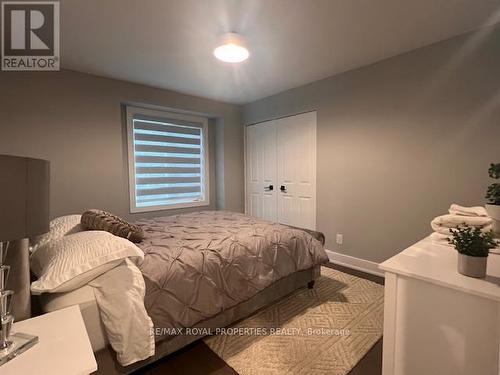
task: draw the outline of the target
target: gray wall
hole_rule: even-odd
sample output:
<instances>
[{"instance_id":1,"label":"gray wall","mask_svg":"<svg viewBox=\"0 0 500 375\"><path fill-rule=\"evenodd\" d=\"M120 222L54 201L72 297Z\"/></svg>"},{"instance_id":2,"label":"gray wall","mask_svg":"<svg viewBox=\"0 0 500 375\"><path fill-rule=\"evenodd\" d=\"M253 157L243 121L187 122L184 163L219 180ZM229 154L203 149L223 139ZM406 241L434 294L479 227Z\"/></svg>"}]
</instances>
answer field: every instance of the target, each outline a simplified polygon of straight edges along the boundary
<instances>
[{"instance_id":1,"label":"gray wall","mask_svg":"<svg viewBox=\"0 0 500 375\"><path fill-rule=\"evenodd\" d=\"M150 87L68 71L55 72L0 72L0 153L43 158L51 161L51 217L82 211L87 208L101 208L126 217L153 216L176 213L180 210L129 215L126 137L122 104L128 102L139 103L183 110L207 115L212 118L209 124L211 187L211 208L223 208L235 211L243 211L243 131L240 108L236 106Z\"/></svg>"},{"instance_id":2,"label":"gray wall","mask_svg":"<svg viewBox=\"0 0 500 375\"><path fill-rule=\"evenodd\" d=\"M399 252L409 245L430 233L429 223L432 218L446 211L451 202L467 205L482 205L488 181L487 170L490 162L500 162L500 30L486 29L481 32L452 39L365 67L278 94L244 106L243 115L245 125L314 109L318 111L317 229L326 233L328 249L363 259L380 262ZM344 233L344 245L338 246L335 242L335 233Z\"/></svg>"}]
</instances>

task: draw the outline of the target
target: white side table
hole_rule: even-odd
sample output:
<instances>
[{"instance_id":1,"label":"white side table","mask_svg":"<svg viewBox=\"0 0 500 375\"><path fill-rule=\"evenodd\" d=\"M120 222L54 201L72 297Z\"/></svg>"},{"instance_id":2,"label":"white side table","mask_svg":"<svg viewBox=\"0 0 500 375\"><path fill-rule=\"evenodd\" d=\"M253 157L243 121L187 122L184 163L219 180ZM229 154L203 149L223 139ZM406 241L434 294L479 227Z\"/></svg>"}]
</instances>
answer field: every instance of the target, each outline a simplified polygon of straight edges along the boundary
<instances>
[{"instance_id":1,"label":"white side table","mask_svg":"<svg viewBox=\"0 0 500 375\"><path fill-rule=\"evenodd\" d=\"M0 374L6 375L87 375L97 370L97 365L78 305L66 308L13 324L13 332L22 332L39 336L39 343L0 367Z\"/></svg>"}]
</instances>

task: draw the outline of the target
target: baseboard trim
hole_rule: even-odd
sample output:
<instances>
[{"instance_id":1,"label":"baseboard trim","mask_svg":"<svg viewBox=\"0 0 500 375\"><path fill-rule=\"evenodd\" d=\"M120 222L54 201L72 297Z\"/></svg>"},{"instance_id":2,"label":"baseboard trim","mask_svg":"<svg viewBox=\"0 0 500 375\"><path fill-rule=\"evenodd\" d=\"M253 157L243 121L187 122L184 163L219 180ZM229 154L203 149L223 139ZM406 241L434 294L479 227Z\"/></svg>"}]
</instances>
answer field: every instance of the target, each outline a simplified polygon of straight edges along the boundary
<instances>
[{"instance_id":1,"label":"baseboard trim","mask_svg":"<svg viewBox=\"0 0 500 375\"><path fill-rule=\"evenodd\" d=\"M378 268L378 263L342 254L329 250L325 249L325 250L331 263L337 264L342 266L351 268L360 271L365 272L377 276L384 277L384 273Z\"/></svg>"}]
</instances>

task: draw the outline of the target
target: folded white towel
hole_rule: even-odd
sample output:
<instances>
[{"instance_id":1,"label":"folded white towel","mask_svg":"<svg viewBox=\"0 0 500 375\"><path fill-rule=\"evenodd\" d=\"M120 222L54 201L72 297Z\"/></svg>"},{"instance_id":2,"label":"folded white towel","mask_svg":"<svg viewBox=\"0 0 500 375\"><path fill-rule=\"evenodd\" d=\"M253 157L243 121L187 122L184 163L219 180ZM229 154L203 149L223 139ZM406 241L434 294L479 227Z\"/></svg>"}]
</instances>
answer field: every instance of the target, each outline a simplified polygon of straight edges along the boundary
<instances>
[{"instance_id":1,"label":"folded white towel","mask_svg":"<svg viewBox=\"0 0 500 375\"><path fill-rule=\"evenodd\" d=\"M447 236L451 235L451 233L450 229L455 229L457 228L452 228L441 226L431 223L432 229L437 233ZM481 231L486 232L493 230L493 225L486 225L488 226L481 227Z\"/></svg>"},{"instance_id":2,"label":"folded white towel","mask_svg":"<svg viewBox=\"0 0 500 375\"><path fill-rule=\"evenodd\" d=\"M465 216L485 217L489 217L485 208L480 206L472 207L467 207L461 206L457 204L452 204L449 209L449 213L451 214Z\"/></svg>"},{"instance_id":3,"label":"folded white towel","mask_svg":"<svg viewBox=\"0 0 500 375\"><path fill-rule=\"evenodd\" d=\"M487 217L461 216L459 215L446 214L441 216L436 217L431 223L432 228L436 231L440 228L455 228L466 225L476 227L486 227L493 224L493 220L491 218Z\"/></svg>"}]
</instances>

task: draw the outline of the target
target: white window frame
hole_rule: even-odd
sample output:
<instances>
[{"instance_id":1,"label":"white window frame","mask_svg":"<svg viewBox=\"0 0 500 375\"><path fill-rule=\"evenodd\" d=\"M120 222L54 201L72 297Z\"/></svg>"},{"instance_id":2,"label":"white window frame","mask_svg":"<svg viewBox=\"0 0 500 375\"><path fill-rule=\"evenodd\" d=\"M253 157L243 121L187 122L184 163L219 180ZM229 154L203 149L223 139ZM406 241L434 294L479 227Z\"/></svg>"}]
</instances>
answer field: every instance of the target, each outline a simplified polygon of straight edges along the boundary
<instances>
[{"instance_id":1,"label":"white window frame","mask_svg":"<svg viewBox=\"0 0 500 375\"><path fill-rule=\"evenodd\" d=\"M210 185L209 162L210 160L208 136L208 118L200 116L186 114L160 110L154 110L141 107L131 106L126 106L127 130L128 158L129 184L129 205L131 213L149 212L184 208L208 206L210 203ZM142 115L156 118L175 119L199 123L202 130L201 145L201 161L203 174L201 187L202 185L204 199L199 201L187 202L165 205L145 207L136 207L136 189L134 133L134 127L133 120L135 115Z\"/></svg>"}]
</instances>

